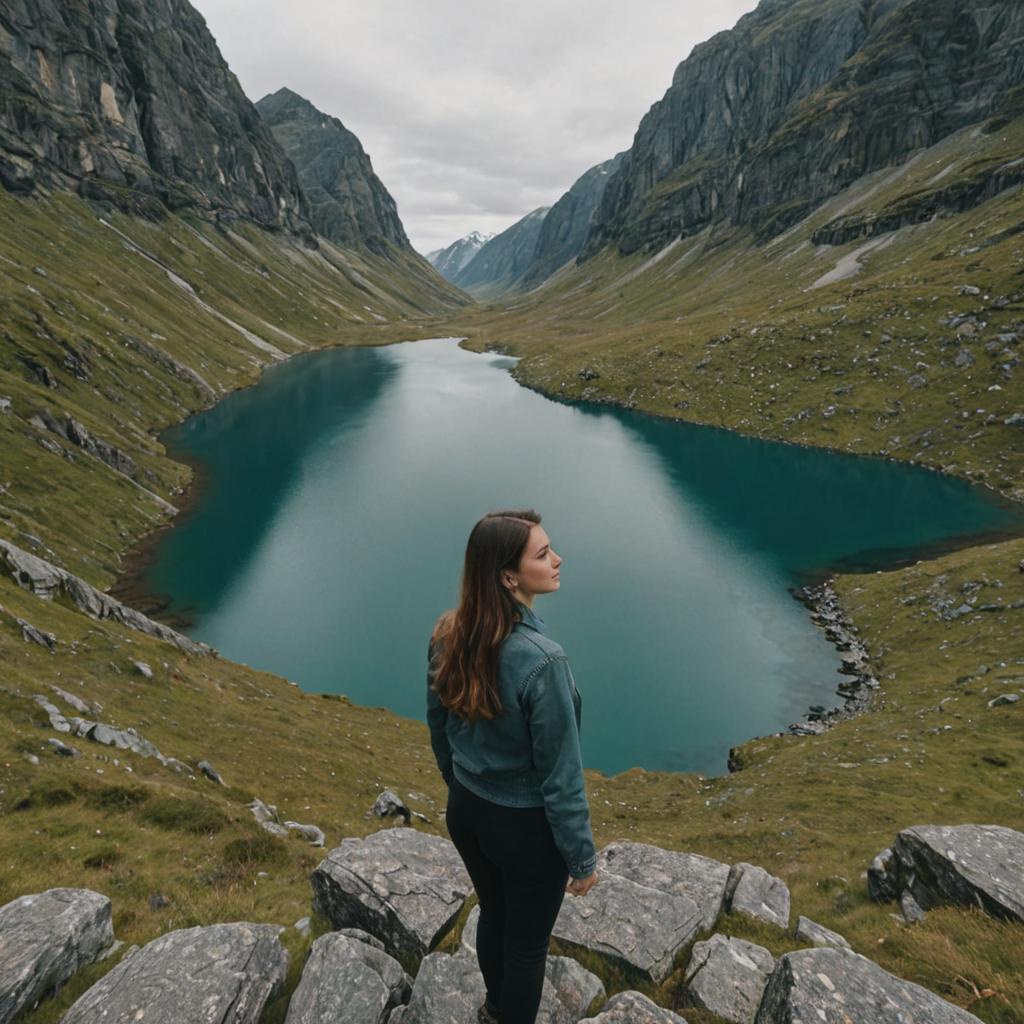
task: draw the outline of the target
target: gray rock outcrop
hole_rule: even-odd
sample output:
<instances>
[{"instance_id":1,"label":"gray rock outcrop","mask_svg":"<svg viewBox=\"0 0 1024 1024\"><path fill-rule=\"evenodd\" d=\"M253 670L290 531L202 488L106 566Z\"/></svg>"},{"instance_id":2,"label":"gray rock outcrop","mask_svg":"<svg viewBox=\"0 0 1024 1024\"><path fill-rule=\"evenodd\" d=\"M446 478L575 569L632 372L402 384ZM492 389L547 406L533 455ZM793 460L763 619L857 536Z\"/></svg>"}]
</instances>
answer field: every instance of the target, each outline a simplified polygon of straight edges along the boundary
<instances>
[{"instance_id":1,"label":"gray rock outcrop","mask_svg":"<svg viewBox=\"0 0 1024 1024\"><path fill-rule=\"evenodd\" d=\"M364 247L377 254L386 254L389 244L411 252L411 247L399 217L394 199L374 172L370 159L356 136L337 118L322 112L306 99L286 87L256 102L256 109L297 169L299 180L309 205L309 213L313 226L318 233L344 247Z\"/></svg>"},{"instance_id":2,"label":"gray rock outcrop","mask_svg":"<svg viewBox=\"0 0 1024 1024\"><path fill-rule=\"evenodd\" d=\"M591 951L618 966L625 964L656 983L661 982L672 972L675 955L692 940L701 928L701 909L686 895L664 892L643 886L617 875L610 874L602 878L586 897L566 896L554 926L553 937L562 943Z\"/></svg>"},{"instance_id":3,"label":"gray rock outcrop","mask_svg":"<svg viewBox=\"0 0 1024 1024\"><path fill-rule=\"evenodd\" d=\"M639 992L629 991L617 994L604 1005L597 1016L585 1019L579 1024L687 1024L685 1019L672 1011L657 1005Z\"/></svg>"},{"instance_id":4,"label":"gray rock outcrop","mask_svg":"<svg viewBox=\"0 0 1024 1024\"><path fill-rule=\"evenodd\" d=\"M328 917L335 928L358 927L380 938L391 955L422 957L450 928L473 888L455 846L449 841L404 826L379 831L363 839L348 838L331 850L310 876L314 909Z\"/></svg>"},{"instance_id":5,"label":"gray rock outcrop","mask_svg":"<svg viewBox=\"0 0 1024 1024\"><path fill-rule=\"evenodd\" d=\"M995 116L1014 117L1010 99L1023 74L1015 42L1024 30L1024 11L1018 3L981 7L964 0L937 5L931 0L887 0L869 5L857 0L820 3L763 1L732 28L698 45L676 69L670 88L640 122L631 148L605 190L583 253L585 259L612 243L623 253L656 249L718 221L753 228L759 238L769 237L792 225L866 173L904 162L914 150L930 146L961 128ZM950 202L956 210L960 195L942 196L940 186L924 190L894 218L880 217L880 224L830 224L814 236L814 243L836 243L927 218ZM958 97L936 111L933 96ZM949 50L948 39L958 39L956 54Z\"/></svg>"},{"instance_id":6,"label":"gray rock outcrop","mask_svg":"<svg viewBox=\"0 0 1024 1024\"><path fill-rule=\"evenodd\" d=\"M331 932L319 937L310 948L299 983L289 1002L286 1024L333 1024L342 1020L349 1024L384 1024L394 1007L407 1002L413 982L395 959L370 944L337 932Z\"/></svg>"},{"instance_id":7,"label":"gray rock outcrop","mask_svg":"<svg viewBox=\"0 0 1024 1024\"><path fill-rule=\"evenodd\" d=\"M44 599L65 597L79 610L96 619L111 619L136 630L172 643L190 654L211 654L211 648L145 616L95 588L77 576L17 547L6 540L0 539L0 571L5 571L23 588Z\"/></svg>"},{"instance_id":8,"label":"gray rock outcrop","mask_svg":"<svg viewBox=\"0 0 1024 1024\"><path fill-rule=\"evenodd\" d=\"M540 228L532 257L522 280L522 288L535 287L569 261L575 260L586 241L594 214L608 182L617 170L625 153L620 154L591 168L578 178L564 195L549 209Z\"/></svg>"},{"instance_id":9,"label":"gray rock outcrop","mask_svg":"<svg viewBox=\"0 0 1024 1024\"><path fill-rule=\"evenodd\" d=\"M698 906L701 914L701 928L707 930L713 928L722 910L730 869L729 865L700 855L666 850L649 844L629 842L613 842L599 852L597 870L602 874L609 873L618 875L636 883L661 892L687 896Z\"/></svg>"},{"instance_id":10,"label":"gray rock outcrop","mask_svg":"<svg viewBox=\"0 0 1024 1024\"><path fill-rule=\"evenodd\" d=\"M899 833L891 847L877 856L869 869L869 889L875 900L890 901L908 892L920 908L926 911L943 903L976 907L993 917L1024 923L1024 834L1002 826L986 825L930 826L910 827Z\"/></svg>"},{"instance_id":11,"label":"gray rock outcrop","mask_svg":"<svg viewBox=\"0 0 1024 1024\"><path fill-rule=\"evenodd\" d=\"M808 949L786 954L780 958L769 980L754 1024L847 1024L851 1021L866 1024L909 1024L913 1022L932 1024L979 1024L978 1018L919 986L890 974L868 959L850 951L831 949Z\"/></svg>"},{"instance_id":12,"label":"gray rock outcrop","mask_svg":"<svg viewBox=\"0 0 1024 1024\"><path fill-rule=\"evenodd\" d=\"M143 737L132 727L121 729L78 716L65 716L45 695L37 694L32 697L46 711L52 728L59 732L80 737L121 750L129 750L143 757L151 757L177 772L192 775L192 769L179 759L162 754L151 742Z\"/></svg>"},{"instance_id":13,"label":"gray rock outcrop","mask_svg":"<svg viewBox=\"0 0 1024 1024\"><path fill-rule=\"evenodd\" d=\"M294 169L225 62L201 14L189 3L138 4L127 0L100 0L88 7L69 6L48 0L9 0L4 9L4 31L0 33L0 90L6 99L0 111L0 186L23 195L42 187L67 188L153 218L181 208L210 220L248 219L264 227L310 234L306 204Z\"/></svg>"},{"instance_id":14,"label":"gray rock outcrop","mask_svg":"<svg viewBox=\"0 0 1024 1024\"><path fill-rule=\"evenodd\" d=\"M76 888L53 888L40 893L24 895L0 907L0 1022L6 1022L31 1008L49 992L59 989L79 968L102 958L104 952L114 944L110 899L92 890Z\"/></svg>"},{"instance_id":15,"label":"gray rock outcrop","mask_svg":"<svg viewBox=\"0 0 1024 1024\"><path fill-rule=\"evenodd\" d=\"M442 953L433 953L424 958L414 984L408 1005L397 1017L404 1024L435 1024L442 1021L472 1021L476 1019L476 1010L484 1002L485 988L476 957L464 950L453 956ZM538 1024L576 1024L594 1000L604 995L604 988L599 979L568 957L548 957L541 1001L536 1019ZM397 1019L392 1014L391 1023Z\"/></svg>"},{"instance_id":16,"label":"gray rock outcrop","mask_svg":"<svg viewBox=\"0 0 1024 1024\"><path fill-rule=\"evenodd\" d=\"M277 937L282 929L272 925L237 922L194 927L165 933L124 958L71 1005L61 1024L132 1024L143 1019L151 1024L256 1024L266 1001L283 987L289 956Z\"/></svg>"},{"instance_id":17,"label":"gray rock outcrop","mask_svg":"<svg viewBox=\"0 0 1024 1024\"><path fill-rule=\"evenodd\" d=\"M735 1024L752 1024L768 980L775 966L775 960L771 953L763 947L741 939L715 934L707 941L695 943L685 975L686 995L694 1005L702 1007Z\"/></svg>"},{"instance_id":18,"label":"gray rock outcrop","mask_svg":"<svg viewBox=\"0 0 1024 1024\"><path fill-rule=\"evenodd\" d=\"M790 911L790 896L788 888L782 880L770 874L761 867L742 862L732 866L726 890L726 907L729 912L743 914L784 929L788 927Z\"/></svg>"}]
</instances>

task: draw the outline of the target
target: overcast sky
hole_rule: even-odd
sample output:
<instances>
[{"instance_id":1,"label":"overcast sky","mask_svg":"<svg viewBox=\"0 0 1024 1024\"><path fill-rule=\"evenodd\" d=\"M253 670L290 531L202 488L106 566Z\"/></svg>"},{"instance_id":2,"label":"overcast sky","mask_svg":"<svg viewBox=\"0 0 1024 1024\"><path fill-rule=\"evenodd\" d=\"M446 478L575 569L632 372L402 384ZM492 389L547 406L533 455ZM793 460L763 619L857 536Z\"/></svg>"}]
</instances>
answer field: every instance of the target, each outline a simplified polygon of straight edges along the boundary
<instances>
[{"instance_id":1,"label":"overcast sky","mask_svg":"<svg viewBox=\"0 0 1024 1024\"><path fill-rule=\"evenodd\" d=\"M629 147L641 117L666 91L676 66L696 44L733 25L757 0L519 0L515 3L476 0L194 0L249 98L254 101L286 85L341 121L359 137L377 173L396 200L400 216L414 246L425 254L475 230L499 232L536 207L552 205L586 169Z\"/></svg>"}]
</instances>

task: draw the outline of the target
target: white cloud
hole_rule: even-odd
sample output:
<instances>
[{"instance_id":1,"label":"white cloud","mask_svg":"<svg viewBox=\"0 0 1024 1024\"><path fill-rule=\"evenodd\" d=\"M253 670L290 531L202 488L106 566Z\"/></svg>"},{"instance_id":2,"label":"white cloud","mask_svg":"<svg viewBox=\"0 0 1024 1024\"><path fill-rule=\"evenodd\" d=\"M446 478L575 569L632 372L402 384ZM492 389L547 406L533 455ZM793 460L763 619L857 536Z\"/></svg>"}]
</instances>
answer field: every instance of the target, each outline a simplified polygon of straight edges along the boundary
<instances>
[{"instance_id":1,"label":"white cloud","mask_svg":"<svg viewBox=\"0 0 1024 1024\"><path fill-rule=\"evenodd\" d=\"M500 231L533 208L550 205L589 167L628 147L641 117L669 86L675 67L696 44L734 23L756 0L708 0L698 3L675 0L593 0L520 0L516 4L459 0L290 0L195 0L233 71L253 101L286 85L343 122L360 138L378 174L394 197L412 243L423 252L443 246L472 230Z\"/></svg>"}]
</instances>

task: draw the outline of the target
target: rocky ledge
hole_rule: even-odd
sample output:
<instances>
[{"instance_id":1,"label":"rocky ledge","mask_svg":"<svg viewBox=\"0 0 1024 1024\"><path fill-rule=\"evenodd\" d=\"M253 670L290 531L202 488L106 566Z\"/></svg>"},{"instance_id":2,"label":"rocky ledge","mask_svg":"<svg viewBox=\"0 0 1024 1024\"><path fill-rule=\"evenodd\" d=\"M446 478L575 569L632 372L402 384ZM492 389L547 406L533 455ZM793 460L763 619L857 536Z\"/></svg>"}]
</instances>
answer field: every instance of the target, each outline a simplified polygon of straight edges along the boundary
<instances>
[{"instance_id":1,"label":"rocky ledge","mask_svg":"<svg viewBox=\"0 0 1024 1024\"><path fill-rule=\"evenodd\" d=\"M799 916L794 936L810 946L775 958L767 948L725 935L722 913L748 914L780 931L789 928L789 892L784 882L753 864L733 864L638 843L617 842L599 851L599 883L584 899L567 896L553 933L561 950L585 955L587 968L573 956L548 956L539 1021L545 1024L684 1024L688 1006L734 1024L795 1024L799 1022L895 1024L977 1024L978 1018L918 985L894 976L853 950L839 933ZM458 854L449 841L402 826L341 842L312 873L313 907L327 917L332 928L312 943L287 1008L286 1024L441 1024L472 1019L485 994L474 951L478 908L469 911L456 944L452 934L472 893ZM133 947L61 1019L66 1024L202 1021L239 1024L259 1021L268 1000L281 991L289 960L279 938L282 926L236 922L170 931L141 948ZM897 898L902 887L925 905L952 901L976 907L991 915L1018 920L1024 901L1024 834L1000 826L971 826L907 828L871 868L869 885L875 898ZM65 983L79 967L115 951L107 898L84 889L57 889L22 897L0 909L0 1021L8 1021ZM616 968L608 975L657 983L677 974L682 1007L663 1008L635 990L608 997L597 971L602 961ZM436 949L445 938L451 953Z\"/></svg>"}]
</instances>

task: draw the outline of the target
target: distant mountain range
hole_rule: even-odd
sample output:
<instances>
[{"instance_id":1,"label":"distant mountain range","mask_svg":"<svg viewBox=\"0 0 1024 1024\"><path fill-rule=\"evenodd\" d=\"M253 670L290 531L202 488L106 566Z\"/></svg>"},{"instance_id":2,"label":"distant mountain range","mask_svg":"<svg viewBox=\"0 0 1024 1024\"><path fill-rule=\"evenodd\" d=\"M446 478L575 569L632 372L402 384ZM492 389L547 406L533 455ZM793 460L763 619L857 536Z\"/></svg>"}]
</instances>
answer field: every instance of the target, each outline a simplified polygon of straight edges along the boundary
<instances>
[{"instance_id":1,"label":"distant mountain range","mask_svg":"<svg viewBox=\"0 0 1024 1024\"><path fill-rule=\"evenodd\" d=\"M428 258L445 277L478 298L486 298L540 284L563 265L575 259L587 239L591 219L608 181L620 164L624 154L620 154L584 173L552 207L534 210L497 236L481 236L477 231L442 250L429 254ZM453 259L442 268L441 262L447 258L445 254L458 254L458 265Z\"/></svg>"},{"instance_id":2,"label":"distant mountain range","mask_svg":"<svg viewBox=\"0 0 1024 1024\"><path fill-rule=\"evenodd\" d=\"M478 231L474 231L443 248L435 250L427 254L426 258L447 280L453 281L455 277L476 255L486 242L494 237L493 233L484 234Z\"/></svg>"}]
</instances>

